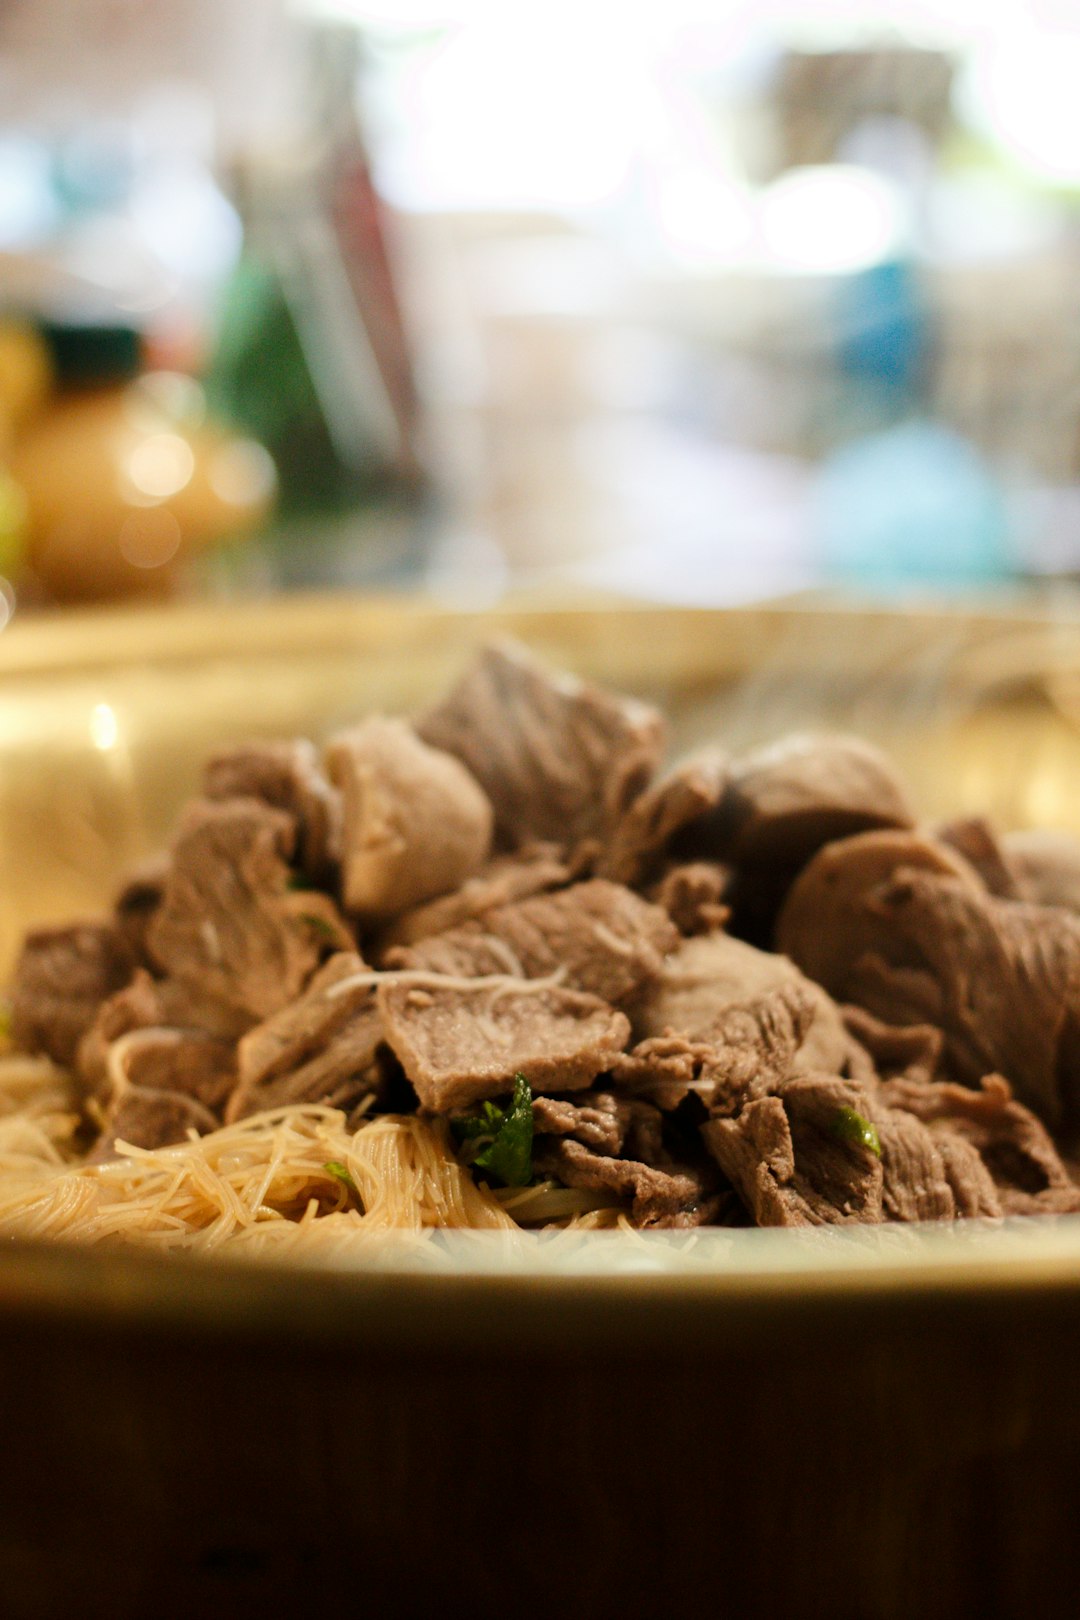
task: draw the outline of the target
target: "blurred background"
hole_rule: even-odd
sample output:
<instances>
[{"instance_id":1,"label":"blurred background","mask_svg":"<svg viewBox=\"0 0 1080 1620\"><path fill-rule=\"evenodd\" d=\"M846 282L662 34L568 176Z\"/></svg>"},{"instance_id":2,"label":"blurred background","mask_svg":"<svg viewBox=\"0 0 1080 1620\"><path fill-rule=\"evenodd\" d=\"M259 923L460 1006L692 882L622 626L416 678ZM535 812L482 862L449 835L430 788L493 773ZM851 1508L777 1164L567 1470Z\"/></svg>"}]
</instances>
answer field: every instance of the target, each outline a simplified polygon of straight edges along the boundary
<instances>
[{"instance_id":1,"label":"blurred background","mask_svg":"<svg viewBox=\"0 0 1080 1620\"><path fill-rule=\"evenodd\" d=\"M711 605L798 593L1071 593L1080 568L1080 20L1072 3L779 0L445 0L0 0L0 617L64 602L365 586L416 588L479 605L528 588Z\"/></svg>"}]
</instances>

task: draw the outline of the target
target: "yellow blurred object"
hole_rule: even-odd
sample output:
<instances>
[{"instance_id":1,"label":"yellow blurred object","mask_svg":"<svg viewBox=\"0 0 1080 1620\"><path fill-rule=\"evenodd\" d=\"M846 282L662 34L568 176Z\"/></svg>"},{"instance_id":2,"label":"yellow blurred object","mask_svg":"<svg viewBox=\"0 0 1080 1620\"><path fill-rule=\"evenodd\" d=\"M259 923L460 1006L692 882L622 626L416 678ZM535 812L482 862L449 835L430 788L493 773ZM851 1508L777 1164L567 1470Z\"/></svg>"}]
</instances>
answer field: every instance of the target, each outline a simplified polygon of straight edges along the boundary
<instances>
[{"instance_id":1,"label":"yellow blurred object","mask_svg":"<svg viewBox=\"0 0 1080 1620\"><path fill-rule=\"evenodd\" d=\"M0 317L0 451L38 414L47 400L52 387L53 371L48 349L40 334L28 323Z\"/></svg>"},{"instance_id":2,"label":"yellow blurred object","mask_svg":"<svg viewBox=\"0 0 1080 1620\"><path fill-rule=\"evenodd\" d=\"M100 600L132 595L165 595L174 591L182 565L214 542L249 534L269 513L277 486L273 465L262 446L236 438L206 420L201 388L191 378L153 373L130 384L85 390L64 396L14 444L9 457L10 470L26 494L29 513L27 560L48 594L60 600Z\"/></svg>"},{"instance_id":3,"label":"yellow blurred object","mask_svg":"<svg viewBox=\"0 0 1080 1620\"><path fill-rule=\"evenodd\" d=\"M4 470L0 467L0 578L11 579L23 565L26 550L27 504L23 491Z\"/></svg>"}]
</instances>

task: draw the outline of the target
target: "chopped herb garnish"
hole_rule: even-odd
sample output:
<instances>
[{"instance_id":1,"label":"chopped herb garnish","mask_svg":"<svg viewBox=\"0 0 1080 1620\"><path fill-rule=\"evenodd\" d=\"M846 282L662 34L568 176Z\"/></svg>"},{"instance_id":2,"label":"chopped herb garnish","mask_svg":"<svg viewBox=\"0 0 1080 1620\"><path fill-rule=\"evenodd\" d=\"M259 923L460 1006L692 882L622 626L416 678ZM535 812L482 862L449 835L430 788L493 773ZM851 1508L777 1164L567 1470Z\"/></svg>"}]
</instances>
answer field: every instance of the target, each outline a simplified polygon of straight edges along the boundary
<instances>
[{"instance_id":1,"label":"chopped herb garnish","mask_svg":"<svg viewBox=\"0 0 1080 1620\"><path fill-rule=\"evenodd\" d=\"M486 1100L476 1114L453 1119L450 1124L459 1141L467 1145L465 1156L473 1166L486 1170L497 1180L510 1187L529 1185L532 1177L532 1155L533 1126L531 1089L523 1073L515 1074L514 1093L506 1110Z\"/></svg>"},{"instance_id":2,"label":"chopped herb garnish","mask_svg":"<svg viewBox=\"0 0 1080 1620\"><path fill-rule=\"evenodd\" d=\"M879 1135L873 1124L861 1114L849 1106L842 1106L837 1111L831 1123L832 1132L843 1141L863 1146L880 1158L882 1151Z\"/></svg>"},{"instance_id":3,"label":"chopped herb garnish","mask_svg":"<svg viewBox=\"0 0 1080 1620\"><path fill-rule=\"evenodd\" d=\"M339 1161L327 1161L323 1168L343 1184L359 1199L359 1191L350 1173L345 1165Z\"/></svg>"},{"instance_id":4,"label":"chopped herb garnish","mask_svg":"<svg viewBox=\"0 0 1080 1620\"><path fill-rule=\"evenodd\" d=\"M328 920L315 914L303 913L300 918L309 925L315 935L320 938L332 942L336 942L339 936L337 931Z\"/></svg>"}]
</instances>

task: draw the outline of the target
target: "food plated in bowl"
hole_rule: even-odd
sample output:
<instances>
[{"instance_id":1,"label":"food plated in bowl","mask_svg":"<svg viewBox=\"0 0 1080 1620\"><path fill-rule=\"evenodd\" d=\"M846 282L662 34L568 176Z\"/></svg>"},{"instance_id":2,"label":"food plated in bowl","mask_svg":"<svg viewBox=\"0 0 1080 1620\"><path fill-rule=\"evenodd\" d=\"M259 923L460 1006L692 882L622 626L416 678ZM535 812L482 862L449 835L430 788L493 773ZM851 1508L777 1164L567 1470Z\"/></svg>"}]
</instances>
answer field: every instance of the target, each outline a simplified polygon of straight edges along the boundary
<instances>
[{"instance_id":1,"label":"food plated in bowl","mask_svg":"<svg viewBox=\"0 0 1080 1620\"><path fill-rule=\"evenodd\" d=\"M242 740L211 755L165 851L131 874L105 916L30 931L16 960L11 993L12 1053L1 1067L12 1151L0 1160L0 1229L7 1233L286 1252L396 1228L810 1226L1076 1213L1080 1192L1066 1164L1080 1109L1080 925L1072 908L1080 848L1061 832L1053 851L999 834L984 817L921 825L909 790L880 749L852 735L801 733L734 755L721 733L686 757L665 763L666 723L658 708L550 669L518 641L484 644L448 691L415 717L367 715L316 747L310 739Z\"/></svg>"},{"instance_id":2,"label":"food plated in bowl","mask_svg":"<svg viewBox=\"0 0 1080 1620\"><path fill-rule=\"evenodd\" d=\"M14 1614L40 1614L87 1592L55 1557L58 1490L74 1569L107 1560L112 1612L136 1614L168 1592L196 1607L303 1598L313 1567L339 1592L361 1572L376 1613L406 1615L435 1600L482 1523L502 1532L499 1557L468 1558L470 1599L480 1614L535 1603L573 1613L654 1613L657 1581L672 1604L710 1599L749 1614L797 1601L811 1614L1012 1613L1036 1596L1047 1610L1070 1560L1080 1242L1069 1218L859 1226L816 1232L691 1227L657 1232L483 1232L415 1239L329 1255L313 1273L314 1247L257 1267L141 1251L134 1245L9 1241L0 1252L4 1430L13 1462L3 1500ZM1077 747L1065 690L1075 646L1070 632L1032 621L785 613L673 615L634 611L465 618L406 605L297 604L233 622L206 615L76 620L61 660L32 627L0 647L7 724L2 799L9 962L26 930L107 913L130 868L165 846L208 756L243 738L332 737L369 713L423 715L494 634L512 633L549 663L658 707L670 718L673 760L720 740L738 761L787 731L857 732L885 749L927 825L986 812L1002 827L1071 823ZM351 1229L361 1216L348 1184L325 1167L344 1150L312 1141L311 1177L322 1199L307 1228ZM466 1164L461 1175L503 1212L518 1192ZM307 1201L252 1224L253 1237L299 1230ZM622 1194L576 1219L633 1220L633 1198ZM846 1163L882 1165L867 1143L839 1141ZM482 1121L485 1100L505 1112L512 1087L455 1110ZM761 916L745 913L746 950L766 947ZM508 1465L528 1498L515 1519L506 1503ZM718 1510L715 1467L736 1477ZM407 1090L391 1118L421 1119ZM143 1150L165 1165L185 1144ZM710 937L675 928L680 951ZM97 1178L140 1160L101 1159ZM584 1509L567 1513L568 1479Z\"/></svg>"}]
</instances>

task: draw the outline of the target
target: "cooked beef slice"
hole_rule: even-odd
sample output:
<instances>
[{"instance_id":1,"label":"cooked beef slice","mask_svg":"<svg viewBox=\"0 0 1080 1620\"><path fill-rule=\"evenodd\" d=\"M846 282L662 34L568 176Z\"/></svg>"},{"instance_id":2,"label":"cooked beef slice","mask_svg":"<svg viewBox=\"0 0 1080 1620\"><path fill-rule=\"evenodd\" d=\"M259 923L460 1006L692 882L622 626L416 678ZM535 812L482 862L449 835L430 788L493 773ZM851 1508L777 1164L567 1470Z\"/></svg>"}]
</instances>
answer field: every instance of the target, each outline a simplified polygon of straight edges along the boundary
<instances>
[{"instance_id":1,"label":"cooked beef slice","mask_svg":"<svg viewBox=\"0 0 1080 1620\"><path fill-rule=\"evenodd\" d=\"M594 996L556 987L532 987L509 978L500 984L475 986L383 982L377 998L386 1038L425 1107L441 1113L513 1090L515 1074L522 1073L535 1093L581 1090L608 1067L627 1042L630 1028L625 1016Z\"/></svg>"},{"instance_id":2,"label":"cooked beef slice","mask_svg":"<svg viewBox=\"0 0 1080 1620\"><path fill-rule=\"evenodd\" d=\"M956 1154L946 1157L941 1144L914 1115L882 1104L869 1088L861 1112L875 1126L880 1144L883 1175L882 1197L883 1219L904 1222L954 1219L957 1213L957 1190L979 1204L978 1213L995 1214L992 1189L986 1189L978 1164L964 1163Z\"/></svg>"},{"instance_id":3,"label":"cooked beef slice","mask_svg":"<svg viewBox=\"0 0 1080 1620\"><path fill-rule=\"evenodd\" d=\"M671 1159L663 1144L662 1116L658 1108L639 1098L618 1096L610 1091L589 1091L570 1098L541 1096L533 1100L534 1133L538 1137L551 1135L572 1137L593 1151L608 1155L620 1155L656 1167L671 1169Z\"/></svg>"},{"instance_id":4,"label":"cooked beef slice","mask_svg":"<svg viewBox=\"0 0 1080 1620\"><path fill-rule=\"evenodd\" d=\"M698 1091L715 1118L747 1123L718 1132L704 1126L703 1135L729 1175L724 1153L741 1169L734 1180L756 1220L763 1224L799 1224L809 1221L852 1218L851 1200L870 1198L869 1213L858 1218L907 1221L954 1218L957 1204L953 1189L954 1172L938 1144L919 1121L885 1104L872 1071L848 1078L803 1071L800 1066L803 1042L814 1013L813 1003L799 987L787 985L771 991L750 1005L729 1010L713 1031L711 1051L703 1063ZM880 1146L881 1186L875 1192L867 1181L869 1149L856 1141L856 1154L838 1152L838 1146L850 1146L843 1129L845 1108L876 1127ZM756 1106L767 1099L778 1100L788 1121L792 1157L788 1152L780 1111ZM755 1169L752 1154L764 1145L769 1152ZM967 1182L980 1180L980 1166L968 1166ZM854 1192L848 1195L848 1178L854 1176Z\"/></svg>"},{"instance_id":5,"label":"cooked beef slice","mask_svg":"<svg viewBox=\"0 0 1080 1620\"><path fill-rule=\"evenodd\" d=\"M328 771L344 797L341 849L341 887L346 908L369 919L383 919L453 890L478 870L489 854L493 822L491 805L477 781L457 758L422 741L404 720L374 716L332 739L326 751Z\"/></svg>"},{"instance_id":6,"label":"cooked beef slice","mask_svg":"<svg viewBox=\"0 0 1080 1620\"><path fill-rule=\"evenodd\" d=\"M1006 834L1002 840L1005 857L1017 875L1022 892L1021 897L1037 904L1060 907L1080 914L1080 839L1071 833L1049 829L1030 829Z\"/></svg>"},{"instance_id":7,"label":"cooked beef slice","mask_svg":"<svg viewBox=\"0 0 1080 1620\"><path fill-rule=\"evenodd\" d=\"M942 843L962 856L981 878L988 892L1004 899L1034 899L1033 895L1027 892L1018 867L1011 858L991 822L979 815L954 820L940 825L935 829L935 836Z\"/></svg>"},{"instance_id":8,"label":"cooked beef slice","mask_svg":"<svg viewBox=\"0 0 1080 1620\"><path fill-rule=\"evenodd\" d=\"M846 1027L870 1056L879 1074L884 1078L902 1077L914 1080L930 1081L936 1077L942 1065L944 1040L941 1030L931 1025L919 1024L895 1026L884 1023L861 1008L845 1005L841 1009Z\"/></svg>"},{"instance_id":9,"label":"cooked beef slice","mask_svg":"<svg viewBox=\"0 0 1080 1620\"><path fill-rule=\"evenodd\" d=\"M1050 1136L1040 1120L1014 1098L1009 1083L998 1074L986 1075L978 1090L948 1082L928 1083L899 1078L883 1083L881 1094L894 1110L903 1109L929 1126L936 1141L958 1137L976 1151L1006 1213L1022 1214L1080 1212L1080 1189L1071 1179Z\"/></svg>"},{"instance_id":10,"label":"cooked beef slice","mask_svg":"<svg viewBox=\"0 0 1080 1620\"><path fill-rule=\"evenodd\" d=\"M731 909L727 902L731 879L731 869L716 862L701 861L672 865L648 892L648 898L667 912L680 933L687 935L709 933L723 928L729 920Z\"/></svg>"},{"instance_id":11,"label":"cooked beef slice","mask_svg":"<svg viewBox=\"0 0 1080 1620\"><path fill-rule=\"evenodd\" d=\"M650 782L664 749L665 727L659 712L644 704L609 694L568 675L552 673L518 644L506 641L485 648L444 701L422 718L417 727L424 740L459 757L481 783L494 807L497 834L503 847L512 848L531 838L547 839L571 850L590 838L606 844L630 805Z\"/></svg>"},{"instance_id":12,"label":"cooked beef slice","mask_svg":"<svg viewBox=\"0 0 1080 1620\"><path fill-rule=\"evenodd\" d=\"M712 1043L692 1041L681 1035L672 1033L642 1040L614 1060L609 1072L612 1083L633 1094L641 1094L665 1111L675 1110L692 1092L711 1091L713 1082L702 1082L703 1069L714 1055L715 1049Z\"/></svg>"},{"instance_id":13,"label":"cooked beef slice","mask_svg":"<svg viewBox=\"0 0 1080 1620\"><path fill-rule=\"evenodd\" d=\"M69 925L44 927L28 931L16 965L11 992L11 1023L13 1039L24 1050L44 1053L62 1065L72 1064L80 1040L92 1024L102 1003L130 980L136 961L122 928L111 922L88 921Z\"/></svg>"},{"instance_id":14,"label":"cooked beef slice","mask_svg":"<svg viewBox=\"0 0 1080 1620\"><path fill-rule=\"evenodd\" d=\"M534 1169L540 1177L556 1179L567 1186L611 1194L614 1198L631 1200L630 1219L641 1228L688 1228L710 1223L715 1219L721 1201L713 1181L696 1169L670 1171L658 1169L639 1161L594 1153L579 1140L563 1139L534 1150Z\"/></svg>"},{"instance_id":15,"label":"cooked beef slice","mask_svg":"<svg viewBox=\"0 0 1080 1620\"><path fill-rule=\"evenodd\" d=\"M315 881L327 881L332 877L339 854L342 812L339 792L333 789L320 767L315 746L307 738L282 741L255 741L214 753L203 770L203 795L209 800L256 798L293 816L297 826L297 853L301 869Z\"/></svg>"},{"instance_id":16,"label":"cooked beef slice","mask_svg":"<svg viewBox=\"0 0 1080 1620\"><path fill-rule=\"evenodd\" d=\"M776 947L794 960L810 978L825 986L840 999L853 999L834 989L854 959L878 949L883 931L875 897L878 891L901 867L957 879L977 897L985 897L985 887L968 862L939 842L921 834L885 831L858 835L826 845L803 870L787 896L776 926ZM899 941L889 958L895 966L921 966L921 956L913 950L902 956Z\"/></svg>"},{"instance_id":17,"label":"cooked beef slice","mask_svg":"<svg viewBox=\"0 0 1080 1620\"><path fill-rule=\"evenodd\" d=\"M296 998L329 945L350 938L326 895L289 888L295 824L292 816L251 798L218 802L196 801L187 810L175 842L164 898L151 923L148 940L153 956L191 995L194 1006L220 1005L223 1024L233 1028L265 1019Z\"/></svg>"},{"instance_id":18,"label":"cooked beef slice","mask_svg":"<svg viewBox=\"0 0 1080 1620\"><path fill-rule=\"evenodd\" d=\"M617 824L597 866L598 875L630 885L637 885L654 875L675 836L715 809L721 800L728 775L728 757L714 750L684 761L661 780L640 793Z\"/></svg>"},{"instance_id":19,"label":"cooked beef slice","mask_svg":"<svg viewBox=\"0 0 1080 1620\"><path fill-rule=\"evenodd\" d=\"M235 1043L252 1024L251 1013L204 994L195 979L183 979L170 976L154 981L161 1012L160 1023L169 1027L192 1029Z\"/></svg>"},{"instance_id":20,"label":"cooked beef slice","mask_svg":"<svg viewBox=\"0 0 1080 1620\"><path fill-rule=\"evenodd\" d=\"M87 1093L92 1097L103 1097L107 1091L108 1050L114 1041L137 1029L167 1024L157 984L145 969L137 968L129 984L100 1004L93 1022L79 1042L75 1065L77 1075Z\"/></svg>"},{"instance_id":21,"label":"cooked beef slice","mask_svg":"<svg viewBox=\"0 0 1080 1620\"><path fill-rule=\"evenodd\" d=\"M107 1103L116 1086L117 1059L126 1082L144 1089L176 1091L193 1097L208 1109L221 1110L236 1081L235 1044L196 1028L175 1027L169 1023L168 997L162 995L163 981L155 981L144 969L136 969L131 982L102 1004L92 1025L79 1044L76 1071L88 1093L100 1103Z\"/></svg>"},{"instance_id":22,"label":"cooked beef slice","mask_svg":"<svg viewBox=\"0 0 1080 1620\"><path fill-rule=\"evenodd\" d=\"M372 983L345 986L347 981L367 972L362 959L352 951L335 954L318 970L300 997L244 1036L238 1047L239 1080L225 1113L229 1123L258 1111L295 1103L317 1102L348 1109L377 1087L380 1078L375 1065L376 1050L383 1034Z\"/></svg>"},{"instance_id":23,"label":"cooked beef slice","mask_svg":"<svg viewBox=\"0 0 1080 1620\"><path fill-rule=\"evenodd\" d=\"M630 1003L663 972L665 954L678 944L679 937L667 914L619 884L596 879L489 911L480 919L406 948L396 947L386 954L386 964L469 977L505 972L532 979L561 971L566 985L593 994L614 1005Z\"/></svg>"},{"instance_id":24,"label":"cooked beef slice","mask_svg":"<svg viewBox=\"0 0 1080 1620\"><path fill-rule=\"evenodd\" d=\"M793 988L812 1008L800 1053L801 1066L839 1074L853 1058L856 1044L846 1031L838 1009L818 985L809 982L792 962L781 956L759 950L722 932L681 941L679 948L668 957L661 976L635 1013L635 1032L643 1038L674 1031L692 1041L708 1040L729 1010L754 1002L778 989Z\"/></svg>"},{"instance_id":25,"label":"cooked beef slice","mask_svg":"<svg viewBox=\"0 0 1080 1620\"><path fill-rule=\"evenodd\" d=\"M1080 1117L1080 922L1062 910L995 899L967 878L901 866L889 877L861 891L861 908L855 909L856 884L842 879L835 888L847 894L849 910L816 903L823 887L810 868L799 882L780 940L809 972L817 971L830 992L893 1024L932 1023L944 1031L946 1067L953 1077L972 1087L991 1071L1006 1075L1022 1103L1034 1109L1051 1128L1062 1125L1073 1132ZM850 917L847 937L833 933L823 954L813 937L813 917L821 929L838 928ZM817 857L816 866L830 856L832 873L841 866L843 844Z\"/></svg>"},{"instance_id":26,"label":"cooked beef slice","mask_svg":"<svg viewBox=\"0 0 1080 1620\"><path fill-rule=\"evenodd\" d=\"M534 1135L538 1137L546 1135L571 1136L594 1151L609 1155L619 1154L626 1136L631 1104L629 1100L617 1097L613 1092L590 1092L579 1095L573 1102L566 1097L537 1096L532 1103Z\"/></svg>"},{"instance_id":27,"label":"cooked beef slice","mask_svg":"<svg viewBox=\"0 0 1080 1620\"><path fill-rule=\"evenodd\" d=\"M150 923L162 900L169 867L168 857L162 854L150 858L134 870L118 894L114 906L114 915L117 926L126 939L134 960L149 968L155 966L148 951L147 938Z\"/></svg>"},{"instance_id":28,"label":"cooked beef slice","mask_svg":"<svg viewBox=\"0 0 1080 1620\"><path fill-rule=\"evenodd\" d=\"M431 936L443 933L480 917L486 912L565 885L571 881L572 870L561 858L557 846L550 843L536 843L512 854L496 855L473 877L467 879L456 891L399 914L379 936L379 948L384 951L392 945L410 945Z\"/></svg>"},{"instance_id":29,"label":"cooked beef slice","mask_svg":"<svg viewBox=\"0 0 1080 1620\"><path fill-rule=\"evenodd\" d=\"M744 1098L767 1095L779 1082L789 1079L797 1070L805 1071L805 1045L817 1011L815 1001L803 986L782 983L752 1000L727 1007L712 1026L708 1035L710 1053L702 1068L699 1094L712 1112L733 1113Z\"/></svg>"},{"instance_id":30,"label":"cooked beef slice","mask_svg":"<svg viewBox=\"0 0 1080 1620\"><path fill-rule=\"evenodd\" d=\"M236 1056L233 1044L201 1033L160 1027L141 1029L123 1037L122 1063L131 1084L143 1090L174 1092L193 1099L218 1116L236 1083Z\"/></svg>"},{"instance_id":31,"label":"cooked beef slice","mask_svg":"<svg viewBox=\"0 0 1080 1620\"><path fill-rule=\"evenodd\" d=\"M710 856L732 866L732 875L724 900L731 906L733 932L765 948L772 945L776 919L788 890L807 860L826 842L870 828L910 827L912 820L905 793L881 755L867 745L846 737L795 735L736 761L728 787L716 813L699 823L690 848L688 839L675 846L682 856Z\"/></svg>"},{"instance_id":32,"label":"cooked beef slice","mask_svg":"<svg viewBox=\"0 0 1080 1620\"><path fill-rule=\"evenodd\" d=\"M725 846L716 853L735 862L801 864L823 844L868 829L913 827L914 819L907 792L888 760L875 748L857 738L840 735L795 734L736 760L716 825Z\"/></svg>"},{"instance_id":33,"label":"cooked beef slice","mask_svg":"<svg viewBox=\"0 0 1080 1620\"><path fill-rule=\"evenodd\" d=\"M204 1134L215 1128L219 1121L196 1099L174 1091L144 1089L132 1085L120 1093L106 1115L98 1142L88 1157L90 1163L104 1162L117 1156L116 1144L121 1141L146 1149L155 1149L184 1141L191 1130Z\"/></svg>"},{"instance_id":34,"label":"cooked beef slice","mask_svg":"<svg viewBox=\"0 0 1080 1620\"><path fill-rule=\"evenodd\" d=\"M701 1127L702 1138L760 1226L797 1226L857 1221L875 1223L884 1219L882 1160L869 1147L836 1129L845 1109L862 1114L867 1105L865 1089L856 1082L829 1075L801 1074L774 1083L774 1089L763 1095L746 1095L732 1113L720 1114Z\"/></svg>"}]
</instances>

